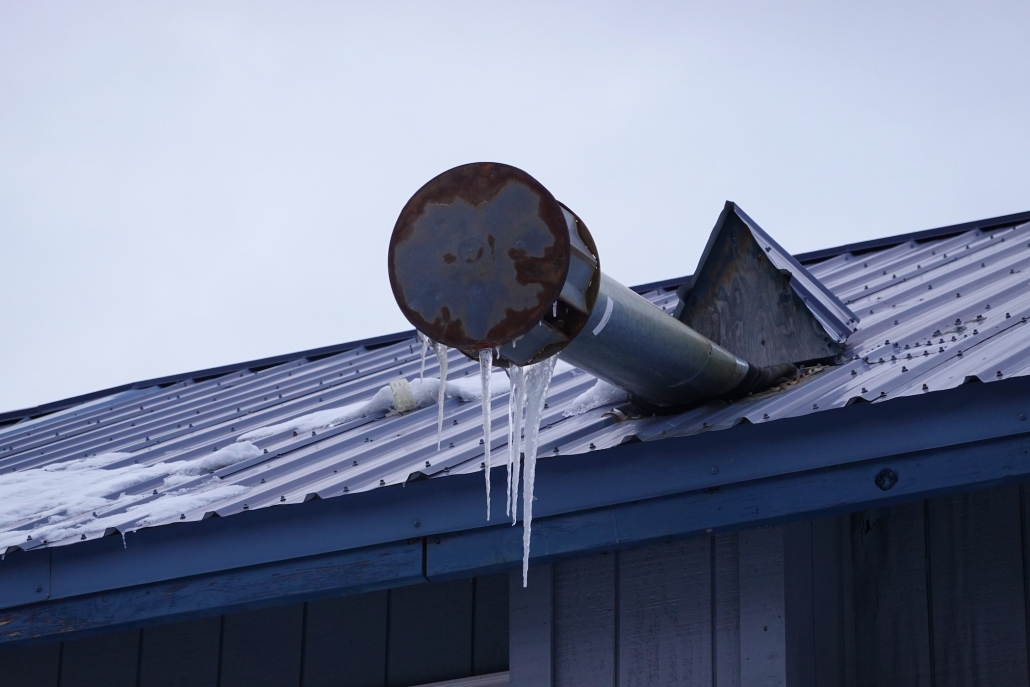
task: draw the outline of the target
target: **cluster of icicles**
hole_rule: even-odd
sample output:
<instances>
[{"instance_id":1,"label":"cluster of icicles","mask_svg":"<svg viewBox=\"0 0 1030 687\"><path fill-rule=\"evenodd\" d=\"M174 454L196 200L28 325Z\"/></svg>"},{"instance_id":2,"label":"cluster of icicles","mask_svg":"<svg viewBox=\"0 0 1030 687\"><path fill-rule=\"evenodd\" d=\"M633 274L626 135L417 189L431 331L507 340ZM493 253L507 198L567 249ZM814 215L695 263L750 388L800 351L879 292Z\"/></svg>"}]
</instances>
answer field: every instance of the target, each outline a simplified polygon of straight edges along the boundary
<instances>
[{"instance_id":1,"label":"cluster of icicles","mask_svg":"<svg viewBox=\"0 0 1030 687\"><path fill-rule=\"evenodd\" d=\"M508 411L507 476L506 515L512 517L512 526L517 523L520 477L522 472L523 540L523 587L527 584L538 438L547 392L557 359L555 355L543 361L522 367L510 364L506 369L511 387ZM484 440L484 455L487 521L490 519L491 426L491 391L490 387L494 353L491 348L479 351ZM437 451L441 446L446 381L448 362L447 347L432 341L419 331L422 344L421 354L420 379L424 376L426 350L432 345L440 367L440 382L438 396Z\"/></svg>"}]
</instances>

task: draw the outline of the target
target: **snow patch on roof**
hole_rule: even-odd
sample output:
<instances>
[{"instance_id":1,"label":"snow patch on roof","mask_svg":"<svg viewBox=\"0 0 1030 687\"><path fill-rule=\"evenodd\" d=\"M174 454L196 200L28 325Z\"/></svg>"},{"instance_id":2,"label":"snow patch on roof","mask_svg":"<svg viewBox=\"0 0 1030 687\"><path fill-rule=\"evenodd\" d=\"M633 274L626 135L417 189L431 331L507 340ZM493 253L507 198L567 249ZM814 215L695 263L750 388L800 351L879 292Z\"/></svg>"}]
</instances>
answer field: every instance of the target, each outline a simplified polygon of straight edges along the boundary
<instances>
[{"instance_id":1,"label":"snow patch on roof","mask_svg":"<svg viewBox=\"0 0 1030 687\"><path fill-rule=\"evenodd\" d=\"M387 385L378 390L370 400L305 414L284 422L259 428L240 435L237 440L241 442L254 441L280 434L296 432L300 433L335 427L373 413L394 411L396 407L392 389ZM446 381L445 394L447 398L458 397L467 402L482 401L481 380L477 377L462 377L452 381ZM418 410L436 404L440 381L437 377L408 382ZM503 372L493 372L491 379L491 396L507 395L510 389L509 380Z\"/></svg>"},{"instance_id":2,"label":"snow patch on roof","mask_svg":"<svg viewBox=\"0 0 1030 687\"><path fill-rule=\"evenodd\" d=\"M131 462L133 454L113 452L0 475L0 550L34 541L57 541L71 537L81 538L102 534L110 527L124 533L226 498L236 497L248 491L248 487L237 485L222 485L216 477L206 478L208 473L261 454L261 450L249 442L239 442L193 459L145 464Z\"/></svg>"}]
</instances>

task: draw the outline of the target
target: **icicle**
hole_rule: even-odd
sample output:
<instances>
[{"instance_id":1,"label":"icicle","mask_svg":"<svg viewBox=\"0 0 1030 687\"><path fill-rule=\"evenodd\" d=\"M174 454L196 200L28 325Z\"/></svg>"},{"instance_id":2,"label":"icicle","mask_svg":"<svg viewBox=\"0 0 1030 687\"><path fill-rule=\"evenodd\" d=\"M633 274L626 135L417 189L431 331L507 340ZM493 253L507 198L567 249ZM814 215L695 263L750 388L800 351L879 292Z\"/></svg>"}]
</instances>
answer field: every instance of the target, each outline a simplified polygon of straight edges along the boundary
<instances>
[{"instance_id":1,"label":"icicle","mask_svg":"<svg viewBox=\"0 0 1030 687\"><path fill-rule=\"evenodd\" d=\"M437 449L439 451L441 447L442 439L442 432L446 386L447 368L448 366L447 347L441 344L434 342L434 348L435 354L439 363L440 373L440 382L438 392L438 406Z\"/></svg>"},{"instance_id":2,"label":"icicle","mask_svg":"<svg viewBox=\"0 0 1030 687\"><path fill-rule=\"evenodd\" d=\"M490 495L491 455L491 381L493 352L490 348L479 351L481 387L482 391L482 412L483 416L485 479L487 515L487 520L490 521Z\"/></svg>"},{"instance_id":3,"label":"icicle","mask_svg":"<svg viewBox=\"0 0 1030 687\"><path fill-rule=\"evenodd\" d=\"M421 342L420 363L419 379L424 380L424 375L426 354L431 342L430 338L421 332L417 332L419 338Z\"/></svg>"},{"instance_id":4,"label":"icicle","mask_svg":"<svg viewBox=\"0 0 1030 687\"><path fill-rule=\"evenodd\" d=\"M522 418L525 399L525 371L522 367L510 365L508 369L511 390L509 399L508 486L508 508L507 512L512 518L512 526L517 523L517 511L519 478L521 467L521 454L520 447L522 436Z\"/></svg>"},{"instance_id":5,"label":"icicle","mask_svg":"<svg viewBox=\"0 0 1030 687\"><path fill-rule=\"evenodd\" d=\"M551 356L543 361L527 367L525 383L526 407L525 468L523 492L523 586L527 587L535 472L539 432L548 387L557 361L557 356Z\"/></svg>"},{"instance_id":6,"label":"icicle","mask_svg":"<svg viewBox=\"0 0 1030 687\"><path fill-rule=\"evenodd\" d=\"M552 314L554 318L557 318L557 299L552 305Z\"/></svg>"},{"instance_id":7,"label":"icicle","mask_svg":"<svg viewBox=\"0 0 1030 687\"><path fill-rule=\"evenodd\" d=\"M123 543L123 548L127 548L126 534L122 531L121 536Z\"/></svg>"}]
</instances>

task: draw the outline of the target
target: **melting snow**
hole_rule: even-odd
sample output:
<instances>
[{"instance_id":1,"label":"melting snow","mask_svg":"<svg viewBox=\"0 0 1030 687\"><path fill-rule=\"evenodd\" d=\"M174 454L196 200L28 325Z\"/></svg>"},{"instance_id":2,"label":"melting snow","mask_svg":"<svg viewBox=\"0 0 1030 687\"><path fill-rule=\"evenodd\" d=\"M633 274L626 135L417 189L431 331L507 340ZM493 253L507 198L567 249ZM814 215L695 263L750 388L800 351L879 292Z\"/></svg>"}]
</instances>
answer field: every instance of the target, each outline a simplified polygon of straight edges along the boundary
<instances>
[{"instance_id":1,"label":"melting snow","mask_svg":"<svg viewBox=\"0 0 1030 687\"><path fill-rule=\"evenodd\" d=\"M575 398L563 413L564 418L581 414L596 408L629 400L629 396L626 391L603 380L598 380L595 385Z\"/></svg>"},{"instance_id":2,"label":"melting snow","mask_svg":"<svg viewBox=\"0 0 1030 687\"><path fill-rule=\"evenodd\" d=\"M370 400L318 411L297 417L288 421L256 429L238 436L237 441L253 441L270 437L277 434L293 432L308 432L314 430L331 428L372 413L395 410L395 402L392 388L386 384ZM409 385L416 408L424 408L436 403L439 398L458 397L467 402L478 401L483 397L479 379L466 378L447 382L441 394L439 379L412 380ZM508 381L502 373L492 374L492 396L508 393Z\"/></svg>"},{"instance_id":3,"label":"melting snow","mask_svg":"<svg viewBox=\"0 0 1030 687\"><path fill-rule=\"evenodd\" d=\"M154 524L192 510L245 493L249 488L238 485L221 485L216 477L206 478L207 473L261 454L261 450L249 442L240 442L192 459L156 463L151 465L127 462L133 455L124 453L110 453L0 475L0 549L23 544L30 535L33 540L59 541L71 537L98 535L113 527L123 532ZM136 494L126 493L145 482L160 481L162 488L185 486L153 495L149 487Z\"/></svg>"}]
</instances>

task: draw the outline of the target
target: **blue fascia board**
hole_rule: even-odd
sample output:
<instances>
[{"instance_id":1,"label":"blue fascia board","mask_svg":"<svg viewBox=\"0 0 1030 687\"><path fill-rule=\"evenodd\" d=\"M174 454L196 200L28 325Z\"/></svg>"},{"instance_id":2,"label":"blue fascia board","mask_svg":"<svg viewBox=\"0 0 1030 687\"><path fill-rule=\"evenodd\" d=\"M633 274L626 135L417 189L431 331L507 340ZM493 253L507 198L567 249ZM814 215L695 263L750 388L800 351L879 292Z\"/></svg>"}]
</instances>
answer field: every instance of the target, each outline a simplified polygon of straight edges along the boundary
<instances>
[{"instance_id":1,"label":"blue fascia board","mask_svg":"<svg viewBox=\"0 0 1030 687\"><path fill-rule=\"evenodd\" d=\"M20 646L54 641L56 634L62 639L76 639L110 631L136 628L158 623L183 621L199 617L410 585L424 582L422 539L264 565L210 575L40 603L0 612L0 646Z\"/></svg>"}]
</instances>

